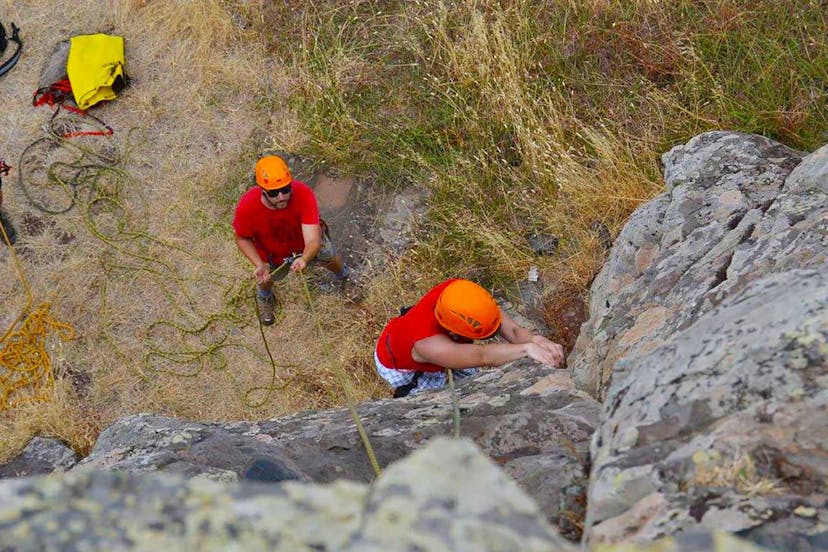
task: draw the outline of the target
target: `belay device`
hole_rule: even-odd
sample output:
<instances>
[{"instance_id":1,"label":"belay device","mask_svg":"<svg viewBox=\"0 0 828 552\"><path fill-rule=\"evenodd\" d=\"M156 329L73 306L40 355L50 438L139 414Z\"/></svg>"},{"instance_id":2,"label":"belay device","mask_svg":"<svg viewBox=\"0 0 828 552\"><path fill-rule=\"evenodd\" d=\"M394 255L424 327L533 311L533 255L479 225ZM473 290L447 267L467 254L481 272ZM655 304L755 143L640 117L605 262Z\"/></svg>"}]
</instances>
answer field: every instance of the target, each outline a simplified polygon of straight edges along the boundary
<instances>
[{"instance_id":1,"label":"belay device","mask_svg":"<svg viewBox=\"0 0 828 552\"><path fill-rule=\"evenodd\" d=\"M1 76L8 72L18 61L22 50L22 42L19 36L19 29L13 22L11 25L11 36L7 37L5 28L0 21L0 58L1 60L7 48L9 41L14 42L17 44L16 50L11 57L0 65L0 76Z\"/></svg>"}]
</instances>

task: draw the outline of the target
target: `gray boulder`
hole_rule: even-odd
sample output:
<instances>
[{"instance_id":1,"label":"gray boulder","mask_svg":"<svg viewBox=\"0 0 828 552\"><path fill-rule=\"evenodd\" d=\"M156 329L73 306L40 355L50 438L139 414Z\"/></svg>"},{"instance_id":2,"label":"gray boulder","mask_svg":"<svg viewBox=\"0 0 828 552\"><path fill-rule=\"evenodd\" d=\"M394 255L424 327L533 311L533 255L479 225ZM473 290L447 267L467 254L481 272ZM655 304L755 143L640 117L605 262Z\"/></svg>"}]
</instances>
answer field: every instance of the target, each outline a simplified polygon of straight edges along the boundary
<instances>
[{"instance_id":1,"label":"gray boulder","mask_svg":"<svg viewBox=\"0 0 828 552\"><path fill-rule=\"evenodd\" d=\"M609 257L590 289L589 319L583 326L569 361L577 387L603 399L619 359L647 353L690 324L724 298L763 274L799 267L817 267L827 263L824 239L826 227L821 217L825 207L824 194L797 190L818 184L784 184L787 177L800 162L803 154L760 136L712 131L694 138L684 146L678 146L663 156L666 192L636 210L618 236ZM819 165L825 151L813 155L810 164ZM809 178L800 170L798 181Z\"/></svg>"},{"instance_id":2,"label":"gray boulder","mask_svg":"<svg viewBox=\"0 0 828 552\"><path fill-rule=\"evenodd\" d=\"M255 463L269 465L273 480L297 478L325 483L343 478L364 482L372 481L374 474L357 431L347 409L303 413L262 422L198 423L145 414L123 418L102 432L89 456L82 460L76 469L103 468L135 472L164 471L217 480L262 479L250 475L259 472ZM461 435L472 439L539 502L548 519L570 538L578 539L584 511L589 440L596 427L601 406L585 393L575 390L567 372L542 367L528 360L499 370L488 370L457 386ZM431 440L453 433L452 396L447 389L400 399L376 401L359 405L358 411L380 464L385 466L413 452Z\"/></svg>"},{"instance_id":3,"label":"gray boulder","mask_svg":"<svg viewBox=\"0 0 828 552\"><path fill-rule=\"evenodd\" d=\"M294 482L275 484L231 484L167 474L140 474L89 469L54 478L33 478L0 482L0 530L5 550L26 551L61 550L199 550L370 551L374 550L573 551L574 547L559 538L532 501L468 440L439 439L399 463L389 467L372 486L344 481L323 485Z\"/></svg>"},{"instance_id":4,"label":"gray boulder","mask_svg":"<svg viewBox=\"0 0 828 552\"><path fill-rule=\"evenodd\" d=\"M759 136L717 132L701 135L663 156L668 191L636 211L616 241L607 264L596 279L590 297L590 317L569 360L578 386L604 398L603 420L591 446L593 466L588 503L587 542L645 541L697 527L726 529L779 550L819 550L824 546L828 529L826 494L828 475L828 270L828 147L806 156Z\"/></svg>"},{"instance_id":5,"label":"gray boulder","mask_svg":"<svg viewBox=\"0 0 828 552\"><path fill-rule=\"evenodd\" d=\"M825 490L828 479L828 415L828 273L802 270L771 275L756 282L675 336L674 340L629 363L619 362L625 377L614 381L604 412L605 420L594 439L593 466L588 505L588 532L591 542L614 542L631 537L644 542L698 525L749 535L780 550L811 550L804 546L824 542L828 513Z\"/></svg>"},{"instance_id":6,"label":"gray boulder","mask_svg":"<svg viewBox=\"0 0 828 552\"><path fill-rule=\"evenodd\" d=\"M34 437L21 452L7 463L0 466L0 478L19 477L51 473L55 471L65 471L73 467L79 460L77 453L63 442L52 438Z\"/></svg>"}]
</instances>

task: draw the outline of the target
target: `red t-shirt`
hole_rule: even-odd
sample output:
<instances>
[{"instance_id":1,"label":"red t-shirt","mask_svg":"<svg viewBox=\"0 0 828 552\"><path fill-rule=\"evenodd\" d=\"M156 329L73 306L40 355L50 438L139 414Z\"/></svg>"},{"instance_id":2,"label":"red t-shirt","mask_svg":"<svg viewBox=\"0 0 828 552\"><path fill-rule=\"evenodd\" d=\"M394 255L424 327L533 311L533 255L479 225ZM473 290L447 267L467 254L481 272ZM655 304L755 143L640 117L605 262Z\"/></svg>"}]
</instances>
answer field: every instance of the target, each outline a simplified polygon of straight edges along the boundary
<instances>
[{"instance_id":1,"label":"red t-shirt","mask_svg":"<svg viewBox=\"0 0 828 552\"><path fill-rule=\"evenodd\" d=\"M445 367L427 363L416 362L412 357L412 350L415 343L420 340L441 333L449 333L437 321L434 312L438 297L446 287L456 279L452 278L435 286L414 306L405 314L392 319L386 326L381 334L377 344L376 353L381 363L387 368L405 370L414 370L426 372L444 371Z\"/></svg>"},{"instance_id":2,"label":"red t-shirt","mask_svg":"<svg viewBox=\"0 0 828 552\"><path fill-rule=\"evenodd\" d=\"M320 224L317 201L313 191L304 183L294 180L291 184L292 192L286 208L278 210L266 208L262 203L260 187L253 187L242 196L237 206L232 224L237 236L252 239L258 253L263 261L279 265L285 257L293 253L301 253L305 246L301 228L301 224Z\"/></svg>"}]
</instances>

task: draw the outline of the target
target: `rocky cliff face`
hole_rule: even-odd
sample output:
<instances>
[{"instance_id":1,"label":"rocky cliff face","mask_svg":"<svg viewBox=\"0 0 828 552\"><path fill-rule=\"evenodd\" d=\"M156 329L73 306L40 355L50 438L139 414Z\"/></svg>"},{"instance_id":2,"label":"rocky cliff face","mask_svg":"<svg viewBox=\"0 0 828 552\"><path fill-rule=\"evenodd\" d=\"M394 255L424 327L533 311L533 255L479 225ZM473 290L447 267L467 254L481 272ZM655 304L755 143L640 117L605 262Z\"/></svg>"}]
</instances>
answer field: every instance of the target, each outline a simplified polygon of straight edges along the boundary
<instances>
[{"instance_id":1,"label":"rocky cliff face","mask_svg":"<svg viewBox=\"0 0 828 552\"><path fill-rule=\"evenodd\" d=\"M442 551L446 550L575 552L576 547L560 538L528 496L470 441L439 438L387 469L371 486L343 480L326 485L289 482L278 484L218 482L163 473L136 473L114 470L81 469L57 478L19 478L0 484L0 544L3 550L24 552L91 550L309 551L382 552L393 550ZM624 548L625 552L759 552L759 549L720 533L693 533L649 547Z\"/></svg>"},{"instance_id":2,"label":"rocky cliff face","mask_svg":"<svg viewBox=\"0 0 828 552\"><path fill-rule=\"evenodd\" d=\"M0 487L0 544L3 550L27 551L58 550L272 550L291 551L482 550L573 551L543 518L535 503L469 441L441 439L387 470L372 486L342 480L328 485L311 485L293 482L279 484L231 484L167 474L141 474L109 470L80 470L64 475L60 480L28 479L10 480Z\"/></svg>"},{"instance_id":3,"label":"rocky cliff face","mask_svg":"<svg viewBox=\"0 0 828 552\"><path fill-rule=\"evenodd\" d=\"M545 369L527 362L483 373L457 388L462 435L475 443L439 439L452 431L452 396L446 391L361 405L359 412L382 466L390 466L376 482L347 410L302 413L277 420L223 424L194 423L146 414L125 418L104 431L90 455L61 477L13 479L0 483L0 549L25 550L80 548L143 549L414 550L572 550L553 530L577 538L587 498L585 541L597 550L614 550L621 541L646 542L672 534L654 550L756 550L713 529L733 532L778 550L828 550L828 149L806 155L757 136L718 132L702 135L664 155L666 192L635 212L617 240L590 294L590 317L569 360L575 385L568 372ZM0 470L0 476L42 473L50 459L61 470L74 463L71 454L52 443L40 443ZM589 494L585 495L590 457Z\"/></svg>"},{"instance_id":4,"label":"rocky cliff face","mask_svg":"<svg viewBox=\"0 0 828 552\"><path fill-rule=\"evenodd\" d=\"M134 472L163 471L224 481L244 479L331 481L342 478L367 482L375 476L347 408L320 412L308 412L258 423L204 424L150 415L124 418L103 432L90 455L81 461L78 468L106 468ZM583 517L586 487L585 467L590 439L597 425L600 405L585 393L576 390L566 375L523 361L506 370L490 370L456 389L461 416L461 434L472 439L540 504L548 519L572 538L581 535L573 521ZM453 417L449 390L402 399L378 401L360 406L358 411L382 467L412 453L433 438L451 434Z\"/></svg>"},{"instance_id":5,"label":"rocky cliff face","mask_svg":"<svg viewBox=\"0 0 828 552\"><path fill-rule=\"evenodd\" d=\"M783 550L828 546L826 496L828 477L828 153L828 146L807 157L760 137L718 132L702 135L664 155L666 192L637 211L620 235L591 292L591 315L580 336L572 362L576 383L605 400L601 426L593 441L587 528L589 542L646 541L697 526L718 527L745 535Z\"/></svg>"}]
</instances>

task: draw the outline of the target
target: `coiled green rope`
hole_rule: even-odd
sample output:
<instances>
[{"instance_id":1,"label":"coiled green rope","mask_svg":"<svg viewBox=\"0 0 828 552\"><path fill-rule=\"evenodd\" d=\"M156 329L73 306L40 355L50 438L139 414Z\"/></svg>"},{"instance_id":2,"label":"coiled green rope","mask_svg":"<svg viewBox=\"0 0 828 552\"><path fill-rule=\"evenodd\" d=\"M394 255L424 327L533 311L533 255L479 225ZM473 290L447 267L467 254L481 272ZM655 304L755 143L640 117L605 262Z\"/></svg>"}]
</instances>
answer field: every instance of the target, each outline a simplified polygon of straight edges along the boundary
<instances>
[{"instance_id":1,"label":"coiled green rope","mask_svg":"<svg viewBox=\"0 0 828 552\"><path fill-rule=\"evenodd\" d=\"M90 119L70 115L51 119L47 127L48 135L29 144L20 155L18 180L21 191L35 209L50 215L64 214L76 207L80 210L84 224L94 237L106 246L102 251L103 270L106 275L101 284L101 328L104 337L116 353L124 355L111 331L111 323L107 317L109 281L116 273L128 274L134 279L139 273L149 278L168 305L167 312L174 312L179 320L157 319L146 326L142 367L136 367L137 374L146 381L149 372L164 373L177 377L194 378L206 368L224 370L232 376L226 351L243 350L270 365L269 383L245 390L240 398L247 407L257 408L268 402L272 392L285 388L295 379L279 377L279 373L299 371L294 364L280 364L275 361L261 329L266 358L256 349L230 336L233 329L249 325L249 311L243 313L247 298L246 287L238 284L233 276L220 273L211 265L206 266L212 280L233 282L223 290L223 306L216 312L202 312L198 301L187 289L198 289L200 281L182 275L174 264L164 258L174 255L204 264L188 250L151 234L147 229L147 207L130 174L124 168L132 145L140 131L135 129L128 132L124 152L119 154L109 138L103 146L94 148L66 138L67 130L75 130L90 123ZM126 191L131 191L129 206L124 198Z\"/></svg>"}]
</instances>

